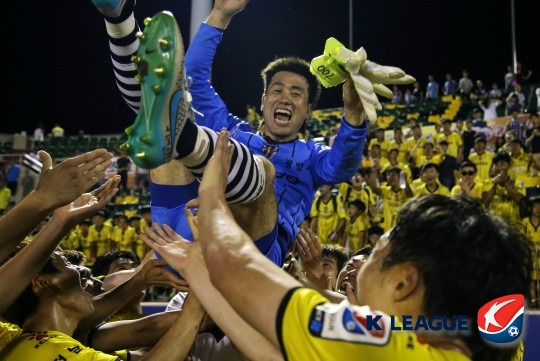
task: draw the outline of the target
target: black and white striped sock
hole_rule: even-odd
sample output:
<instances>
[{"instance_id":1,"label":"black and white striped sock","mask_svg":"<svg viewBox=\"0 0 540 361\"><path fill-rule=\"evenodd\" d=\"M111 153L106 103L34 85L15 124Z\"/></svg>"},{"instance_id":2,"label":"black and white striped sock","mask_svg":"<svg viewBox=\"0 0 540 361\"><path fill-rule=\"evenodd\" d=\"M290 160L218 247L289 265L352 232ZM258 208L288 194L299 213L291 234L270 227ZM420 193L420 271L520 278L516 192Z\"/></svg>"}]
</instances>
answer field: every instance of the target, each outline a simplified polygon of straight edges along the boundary
<instances>
[{"instance_id":1,"label":"black and white striped sock","mask_svg":"<svg viewBox=\"0 0 540 361\"><path fill-rule=\"evenodd\" d=\"M116 82L122 96L130 108L136 112L139 110L141 99L141 85L134 80L137 73L136 65L131 61L131 57L135 54L139 46L139 39L135 36L140 30L137 24L132 11L128 13L125 8L121 15L115 18L105 17L105 21L107 32L109 39L109 44Z\"/></svg>"},{"instance_id":2,"label":"black and white striped sock","mask_svg":"<svg viewBox=\"0 0 540 361\"><path fill-rule=\"evenodd\" d=\"M230 143L234 145L234 151L228 176L228 183L225 196L228 203L240 204L252 202L261 195L265 185L265 172L262 160L254 156L252 152L244 145L233 139L230 139ZM208 128L199 126L189 121L185 126L177 145L178 157L191 172L200 180L203 175L205 167L212 156L215 145L217 141L218 134L214 131Z\"/></svg>"}]
</instances>

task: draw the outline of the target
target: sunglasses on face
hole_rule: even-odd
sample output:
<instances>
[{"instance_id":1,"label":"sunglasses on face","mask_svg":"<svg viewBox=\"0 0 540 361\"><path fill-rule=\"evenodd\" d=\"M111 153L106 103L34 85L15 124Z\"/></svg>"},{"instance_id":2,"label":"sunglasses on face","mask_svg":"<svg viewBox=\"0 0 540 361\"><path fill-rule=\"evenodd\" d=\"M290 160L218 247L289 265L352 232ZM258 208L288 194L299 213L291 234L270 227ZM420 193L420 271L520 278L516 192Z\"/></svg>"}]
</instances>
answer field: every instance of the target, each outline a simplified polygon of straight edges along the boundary
<instances>
[{"instance_id":1,"label":"sunglasses on face","mask_svg":"<svg viewBox=\"0 0 540 361\"><path fill-rule=\"evenodd\" d=\"M463 171L462 170L461 175L466 176L472 176L476 173L473 171Z\"/></svg>"}]
</instances>

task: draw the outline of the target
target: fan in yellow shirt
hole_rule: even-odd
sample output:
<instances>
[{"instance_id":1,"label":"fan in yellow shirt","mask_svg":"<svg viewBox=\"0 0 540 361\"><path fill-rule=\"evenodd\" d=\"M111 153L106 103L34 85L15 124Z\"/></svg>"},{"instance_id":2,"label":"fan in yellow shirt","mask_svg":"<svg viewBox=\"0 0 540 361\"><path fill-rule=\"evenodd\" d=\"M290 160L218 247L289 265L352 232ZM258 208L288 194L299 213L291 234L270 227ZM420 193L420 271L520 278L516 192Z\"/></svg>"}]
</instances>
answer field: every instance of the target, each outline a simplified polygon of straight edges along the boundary
<instances>
[{"instance_id":1,"label":"fan in yellow shirt","mask_svg":"<svg viewBox=\"0 0 540 361\"><path fill-rule=\"evenodd\" d=\"M408 162L408 154L407 145L405 141L403 141L403 134L402 129L399 127L394 130L394 139L390 143L389 149L395 148L398 149L398 162L403 164L407 164Z\"/></svg>"},{"instance_id":2,"label":"fan in yellow shirt","mask_svg":"<svg viewBox=\"0 0 540 361\"><path fill-rule=\"evenodd\" d=\"M385 139L385 129L380 127L378 127L375 132L375 138L371 139L368 148L370 151L373 146L373 145L377 144L380 146L381 156L383 157L387 157L388 151L389 151L390 141Z\"/></svg>"},{"instance_id":3,"label":"fan in yellow shirt","mask_svg":"<svg viewBox=\"0 0 540 361\"><path fill-rule=\"evenodd\" d=\"M79 224L78 228L75 232L77 236L80 245L80 249L84 254L88 265L92 265L95 261L96 255L95 245L89 232L89 228L91 224L90 220L85 220Z\"/></svg>"},{"instance_id":4,"label":"fan in yellow shirt","mask_svg":"<svg viewBox=\"0 0 540 361\"><path fill-rule=\"evenodd\" d=\"M349 217L350 217L345 228L346 242L349 246L349 251L351 254L357 251L361 248L365 246L366 240L366 232L367 228L362 220L362 215L366 208L365 204L359 200L354 200L349 203L348 209Z\"/></svg>"},{"instance_id":5,"label":"fan in yellow shirt","mask_svg":"<svg viewBox=\"0 0 540 361\"><path fill-rule=\"evenodd\" d=\"M138 237L139 234L144 233L142 226L141 228L142 217L138 215L135 215L131 217L130 216L129 221L130 225L135 231ZM135 252L140 259L142 260L147 252L148 249L143 241L137 237L135 241Z\"/></svg>"},{"instance_id":6,"label":"fan in yellow shirt","mask_svg":"<svg viewBox=\"0 0 540 361\"><path fill-rule=\"evenodd\" d=\"M529 154L524 152L521 144L519 140L515 139L510 142L510 150L511 162L509 171L508 171L511 178L514 179L521 175L527 175L528 168L531 158Z\"/></svg>"},{"instance_id":7,"label":"fan in yellow shirt","mask_svg":"<svg viewBox=\"0 0 540 361\"><path fill-rule=\"evenodd\" d=\"M96 256L99 257L103 255L111 250L111 244L113 236L113 230L111 226L105 223L106 219L106 214L102 211L95 214L92 218L92 224L89 229L89 233L93 243L95 244L96 250Z\"/></svg>"},{"instance_id":8,"label":"fan in yellow shirt","mask_svg":"<svg viewBox=\"0 0 540 361\"><path fill-rule=\"evenodd\" d=\"M494 170L496 175L493 179L489 180L484 183L483 198L484 205L493 212L504 218L515 226L519 225L521 220L519 213L519 202L524 196L516 190L514 186L514 182L509 176L508 171L510 164L510 156L505 153L499 153L493 158Z\"/></svg>"},{"instance_id":9,"label":"fan in yellow shirt","mask_svg":"<svg viewBox=\"0 0 540 361\"><path fill-rule=\"evenodd\" d=\"M450 195L450 192L447 187L446 187L439 182L439 173L437 164L429 162L422 164L420 172L421 172L424 183L415 188L414 192L414 196L417 196L427 194L436 194L448 196Z\"/></svg>"},{"instance_id":10,"label":"fan in yellow shirt","mask_svg":"<svg viewBox=\"0 0 540 361\"><path fill-rule=\"evenodd\" d=\"M12 196L12 191L8 188L7 188L5 180L1 179L0 180L0 216L4 213L7 208L9 204L9 202Z\"/></svg>"},{"instance_id":11,"label":"fan in yellow shirt","mask_svg":"<svg viewBox=\"0 0 540 361\"><path fill-rule=\"evenodd\" d=\"M461 178L459 179L458 184L452 188L451 195L458 196L466 196L475 199L480 202L482 202L483 186L481 183L474 182L477 174L477 169L475 164L469 161L464 161L460 166L460 170Z\"/></svg>"},{"instance_id":12,"label":"fan in yellow shirt","mask_svg":"<svg viewBox=\"0 0 540 361\"><path fill-rule=\"evenodd\" d=\"M421 168L422 164L429 163L439 164L442 162L442 158L440 154L435 154L434 149L434 143L430 140L426 140L423 147L424 151L424 155L418 155L418 148L413 148L410 155L414 160L417 168Z\"/></svg>"},{"instance_id":13,"label":"fan in yellow shirt","mask_svg":"<svg viewBox=\"0 0 540 361\"><path fill-rule=\"evenodd\" d=\"M140 224L140 229L141 229L140 233L144 233L144 229L147 227L151 227L152 223L152 219L151 208L150 206L144 206L140 208L139 213L140 213L142 218Z\"/></svg>"},{"instance_id":14,"label":"fan in yellow shirt","mask_svg":"<svg viewBox=\"0 0 540 361\"><path fill-rule=\"evenodd\" d=\"M312 205L310 216L312 217L311 226L312 230L317 233L317 236L320 243L324 244L329 243L333 244L337 243L344 230L346 222L346 215L341 197L332 194L332 185L326 185L319 188L320 196L316 197Z\"/></svg>"},{"instance_id":15,"label":"fan in yellow shirt","mask_svg":"<svg viewBox=\"0 0 540 361\"><path fill-rule=\"evenodd\" d=\"M413 136L405 141L405 145L407 152L407 158L411 156L412 151L415 147L417 148L416 153L417 158L424 155L424 145L426 138L422 136L422 131L420 125L414 124L411 129Z\"/></svg>"},{"instance_id":16,"label":"fan in yellow shirt","mask_svg":"<svg viewBox=\"0 0 540 361\"><path fill-rule=\"evenodd\" d=\"M451 127L452 123L448 118L443 121L443 133L438 134L437 139L439 142L445 139L448 143L448 148L446 154L458 158L462 156L463 152L463 144L461 136L458 133L451 131Z\"/></svg>"},{"instance_id":17,"label":"fan in yellow shirt","mask_svg":"<svg viewBox=\"0 0 540 361\"><path fill-rule=\"evenodd\" d=\"M361 217L365 227L368 228L371 222L371 217L375 217L376 210L375 206L376 202L375 196L364 180L364 175L365 173L363 169L359 169L351 179L350 184L345 182L340 185L339 190L341 198L344 202L344 207L348 207L351 202L355 200L360 200L366 207L365 211L362 213ZM351 218L346 212L347 220Z\"/></svg>"},{"instance_id":18,"label":"fan in yellow shirt","mask_svg":"<svg viewBox=\"0 0 540 361\"><path fill-rule=\"evenodd\" d=\"M469 160L476 165L478 177L483 181L490 179L490 172L494 155L492 152L486 150L486 141L484 137L475 137L475 144L474 146L475 152L472 152L469 156Z\"/></svg>"},{"instance_id":19,"label":"fan in yellow shirt","mask_svg":"<svg viewBox=\"0 0 540 361\"><path fill-rule=\"evenodd\" d=\"M401 170L393 165L386 170L386 177L387 183L379 186L378 183L376 170L373 169L368 179L368 183L373 192L381 197L383 201L383 214L384 220L382 224L383 229L386 231L390 230L395 224L398 211L413 195L413 193L407 182L404 183L404 188L401 188L400 179Z\"/></svg>"},{"instance_id":20,"label":"fan in yellow shirt","mask_svg":"<svg viewBox=\"0 0 540 361\"><path fill-rule=\"evenodd\" d=\"M113 231L113 239L116 249L120 251L127 251L134 252L134 247L137 239L137 235L135 231L132 227L128 225L128 218L123 214L117 214L115 217L115 221L116 225Z\"/></svg>"},{"instance_id":21,"label":"fan in yellow shirt","mask_svg":"<svg viewBox=\"0 0 540 361\"><path fill-rule=\"evenodd\" d=\"M399 149L395 146L391 146L389 151L388 158L388 163L381 167L381 173L384 175L386 171L390 166L394 166L400 168L402 172L406 175L407 181L409 184L413 181L412 177L412 173L408 165L403 163L399 163Z\"/></svg>"}]
</instances>

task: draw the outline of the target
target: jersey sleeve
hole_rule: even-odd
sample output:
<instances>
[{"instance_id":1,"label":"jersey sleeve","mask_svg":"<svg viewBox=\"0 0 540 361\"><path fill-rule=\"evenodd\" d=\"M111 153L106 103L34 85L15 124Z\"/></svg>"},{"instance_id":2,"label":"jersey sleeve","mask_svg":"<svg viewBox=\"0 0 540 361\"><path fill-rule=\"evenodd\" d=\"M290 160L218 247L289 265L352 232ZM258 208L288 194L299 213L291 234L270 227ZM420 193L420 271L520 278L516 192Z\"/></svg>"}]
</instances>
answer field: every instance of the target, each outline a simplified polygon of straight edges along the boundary
<instances>
[{"instance_id":1,"label":"jersey sleeve","mask_svg":"<svg viewBox=\"0 0 540 361\"><path fill-rule=\"evenodd\" d=\"M317 143L312 150L311 163L311 167L315 188L326 184L335 184L349 180L360 167L362 155L367 129L367 122L365 121L361 126L357 127L348 124L343 116L340 128L331 149L328 147Z\"/></svg>"},{"instance_id":2,"label":"jersey sleeve","mask_svg":"<svg viewBox=\"0 0 540 361\"><path fill-rule=\"evenodd\" d=\"M194 38L192 40L185 57L185 63L186 75L192 78L192 83L189 90L192 95L192 104L195 110L203 114L203 116L196 114L196 121L199 125L208 127L217 131L221 130L224 127L230 130L242 120L230 114L224 102L212 86L210 81L212 64L218 44L221 42L223 35L222 31L209 25L202 23Z\"/></svg>"}]
</instances>

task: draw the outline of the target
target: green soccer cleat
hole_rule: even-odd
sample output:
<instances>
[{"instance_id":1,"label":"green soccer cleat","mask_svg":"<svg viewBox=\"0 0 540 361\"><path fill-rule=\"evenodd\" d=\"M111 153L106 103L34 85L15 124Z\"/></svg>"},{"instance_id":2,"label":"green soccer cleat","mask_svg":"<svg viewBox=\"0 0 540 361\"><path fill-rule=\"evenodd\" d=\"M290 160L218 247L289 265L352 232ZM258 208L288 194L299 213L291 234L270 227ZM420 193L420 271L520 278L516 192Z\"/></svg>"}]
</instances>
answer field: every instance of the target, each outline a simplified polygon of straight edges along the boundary
<instances>
[{"instance_id":1,"label":"green soccer cleat","mask_svg":"<svg viewBox=\"0 0 540 361\"><path fill-rule=\"evenodd\" d=\"M139 167L147 169L152 169L166 163L171 159L176 157L176 144L186 122L194 120L194 115L190 103L190 96L187 89L184 65L184 50L183 43L179 29L174 17L170 12L164 11L145 21L146 28L143 33L136 34L140 41L140 45L136 55L131 59L137 65L138 73L136 79L141 85L142 94L141 105L134 124L125 130L129 140L121 146Z\"/></svg>"}]
</instances>

